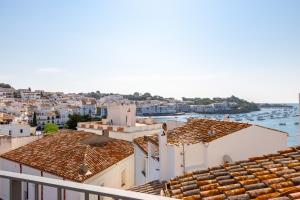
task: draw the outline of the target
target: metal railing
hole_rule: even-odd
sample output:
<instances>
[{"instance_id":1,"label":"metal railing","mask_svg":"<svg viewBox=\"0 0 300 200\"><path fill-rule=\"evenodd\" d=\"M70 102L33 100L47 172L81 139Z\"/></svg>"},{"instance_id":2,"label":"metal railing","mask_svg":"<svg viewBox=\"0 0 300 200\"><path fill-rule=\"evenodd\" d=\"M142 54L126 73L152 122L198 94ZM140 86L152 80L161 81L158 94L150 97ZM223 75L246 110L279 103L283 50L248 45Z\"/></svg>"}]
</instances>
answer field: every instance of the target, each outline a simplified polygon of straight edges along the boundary
<instances>
[{"instance_id":1,"label":"metal railing","mask_svg":"<svg viewBox=\"0 0 300 200\"><path fill-rule=\"evenodd\" d=\"M30 183L35 185L35 194L34 200L39 200L39 185L52 187L57 189L57 200L62 200L62 189L83 193L84 195L84 199L89 200L90 195L97 195L105 197L110 197L114 199L131 200L174 200L174 199L166 197L146 194L124 190L98 186L67 181L49 178L24 174L17 173L13 172L3 171L0 170L0 178L4 178L9 180L9 200L13 200L13 181L16 181Z\"/></svg>"}]
</instances>

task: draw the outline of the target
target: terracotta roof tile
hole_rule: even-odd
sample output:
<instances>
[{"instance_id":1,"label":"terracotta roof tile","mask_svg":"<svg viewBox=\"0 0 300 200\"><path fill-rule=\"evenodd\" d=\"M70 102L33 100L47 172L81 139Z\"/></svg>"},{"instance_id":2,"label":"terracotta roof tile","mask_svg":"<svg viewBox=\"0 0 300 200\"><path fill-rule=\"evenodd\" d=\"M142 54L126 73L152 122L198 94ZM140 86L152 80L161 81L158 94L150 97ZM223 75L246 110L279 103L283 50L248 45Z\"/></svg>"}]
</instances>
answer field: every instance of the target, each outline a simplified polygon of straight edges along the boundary
<instances>
[{"instance_id":1,"label":"terracotta roof tile","mask_svg":"<svg viewBox=\"0 0 300 200\"><path fill-rule=\"evenodd\" d=\"M300 199L300 168L296 169L294 168L300 166L300 161L296 159L292 156L300 153L299 148L290 148L286 150L278 152L278 154L272 154L241 161L228 165L219 166L200 171L190 173L174 178L167 182L165 190L165 194L171 197L185 199L220 199L241 200L256 199L261 200L270 199L281 200ZM229 171L238 169L237 173ZM194 181L197 181L197 188L195 185Z\"/></svg>"},{"instance_id":2,"label":"terracotta roof tile","mask_svg":"<svg viewBox=\"0 0 300 200\"><path fill-rule=\"evenodd\" d=\"M197 143L201 141L206 142L210 142L214 140L227 135L238 131L245 128L252 126L251 124L234 122L228 121L222 121L206 119L193 119L183 125L168 132L168 143Z\"/></svg>"},{"instance_id":3,"label":"terracotta roof tile","mask_svg":"<svg viewBox=\"0 0 300 200\"><path fill-rule=\"evenodd\" d=\"M167 136L168 138L168 143L173 144L180 143L184 143L189 144L201 142L209 142L219 138L238 131L245 128L252 126L251 124L234 122L226 121L221 121L206 119L193 119L185 124L168 132ZM141 137L135 139L134 142L136 144L147 154L147 142L149 141L154 144L158 145L158 135L150 135ZM264 159L263 161L268 159Z\"/></svg>"},{"instance_id":4,"label":"terracotta roof tile","mask_svg":"<svg viewBox=\"0 0 300 200\"><path fill-rule=\"evenodd\" d=\"M114 139L110 139L107 141L100 144L95 144L91 145L84 143L85 140L96 135L91 133L77 131L65 130L56 134L44 137L36 141L24 146L6 153L0 156L3 158L39 169L73 181L82 182L88 178L98 173L133 154L133 145L129 142ZM83 166L88 169L83 172L82 171Z\"/></svg>"},{"instance_id":5,"label":"terracotta roof tile","mask_svg":"<svg viewBox=\"0 0 300 200\"><path fill-rule=\"evenodd\" d=\"M132 191L141 192L143 193L156 195L160 195L162 190L163 190L164 186L164 183L162 183L157 180L155 181L154 181L147 183L143 185L133 187L128 190Z\"/></svg>"}]
</instances>

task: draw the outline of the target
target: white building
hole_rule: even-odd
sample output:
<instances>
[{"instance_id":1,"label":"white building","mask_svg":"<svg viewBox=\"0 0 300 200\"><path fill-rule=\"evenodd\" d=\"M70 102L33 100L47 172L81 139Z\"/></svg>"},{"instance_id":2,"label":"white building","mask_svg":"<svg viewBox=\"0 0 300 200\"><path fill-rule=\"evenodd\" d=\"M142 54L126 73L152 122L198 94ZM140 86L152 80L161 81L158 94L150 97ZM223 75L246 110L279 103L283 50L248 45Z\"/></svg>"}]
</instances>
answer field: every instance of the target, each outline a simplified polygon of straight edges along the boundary
<instances>
[{"instance_id":1,"label":"white building","mask_svg":"<svg viewBox=\"0 0 300 200\"><path fill-rule=\"evenodd\" d=\"M72 181L101 186L126 189L134 185L134 166L133 145L125 141L113 139L106 136L101 136L90 133L75 131L62 131L54 135L48 136L15 150L2 154L0 160L1 170L9 171L64 180ZM13 183L13 195L12 199L35 199L35 188L33 184L23 183ZM52 200L57 198L57 189L46 186L39 186L38 192L40 199L47 200ZM62 199L67 200L79 200L84 199L84 194L72 191L62 190ZM9 200L9 185L8 181L4 179L0 179L0 199ZM89 199L96 200L104 198L100 197L91 194Z\"/></svg>"},{"instance_id":2,"label":"white building","mask_svg":"<svg viewBox=\"0 0 300 200\"><path fill-rule=\"evenodd\" d=\"M25 90L21 90L20 93L22 99L25 100L37 99L41 99L43 91L35 91Z\"/></svg>"},{"instance_id":3,"label":"white building","mask_svg":"<svg viewBox=\"0 0 300 200\"><path fill-rule=\"evenodd\" d=\"M96 104L96 100L94 99L84 99L80 102L82 102L82 104L80 108L80 113L78 114L83 115L95 116L96 114L97 109Z\"/></svg>"},{"instance_id":4,"label":"white building","mask_svg":"<svg viewBox=\"0 0 300 200\"><path fill-rule=\"evenodd\" d=\"M78 123L77 128L78 130L95 133L96 134L101 135L105 132L108 132L109 136L113 138L120 139L128 141L133 141L135 138L150 134L159 133L161 129L161 124L156 123L150 119L136 119L136 108L135 104L131 103L127 101L128 102L120 102L110 103L107 107L107 119L102 119L102 121L94 122L86 122Z\"/></svg>"},{"instance_id":5,"label":"white building","mask_svg":"<svg viewBox=\"0 0 300 200\"><path fill-rule=\"evenodd\" d=\"M107 104L115 102L119 102L123 100L123 96L121 95L110 95L108 96L102 97L99 102L101 103L99 104Z\"/></svg>"},{"instance_id":6,"label":"white building","mask_svg":"<svg viewBox=\"0 0 300 200\"><path fill-rule=\"evenodd\" d=\"M125 126L129 127L131 126L135 126L136 122L136 106L134 103L128 102L115 102L107 105L107 121L112 125Z\"/></svg>"},{"instance_id":7,"label":"white building","mask_svg":"<svg viewBox=\"0 0 300 200\"><path fill-rule=\"evenodd\" d=\"M147 116L152 115L171 115L176 113L177 111L177 107L175 103L166 103L162 104L162 103L157 104L149 103L151 104L146 104L139 106L138 110L138 114L141 115Z\"/></svg>"},{"instance_id":8,"label":"white building","mask_svg":"<svg viewBox=\"0 0 300 200\"><path fill-rule=\"evenodd\" d=\"M11 122L13 123L5 124L0 124L0 134L13 137L26 137L31 135L31 129L29 125L24 123Z\"/></svg>"},{"instance_id":9,"label":"white building","mask_svg":"<svg viewBox=\"0 0 300 200\"><path fill-rule=\"evenodd\" d=\"M171 131L165 131L157 135L147 136L135 139L135 167L136 173L135 181L137 185L158 179L162 181L167 180L185 173L239 160L264 154L273 153L287 147L287 141L288 137L287 133L255 125L233 122L202 119L193 119L186 124Z\"/></svg>"},{"instance_id":10,"label":"white building","mask_svg":"<svg viewBox=\"0 0 300 200\"><path fill-rule=\"evenodd\" d=\"M1 88L0 86L0 97L11 98L15 97L14 96L15 89L13 88Z\"/></svg>"}]
</instances>

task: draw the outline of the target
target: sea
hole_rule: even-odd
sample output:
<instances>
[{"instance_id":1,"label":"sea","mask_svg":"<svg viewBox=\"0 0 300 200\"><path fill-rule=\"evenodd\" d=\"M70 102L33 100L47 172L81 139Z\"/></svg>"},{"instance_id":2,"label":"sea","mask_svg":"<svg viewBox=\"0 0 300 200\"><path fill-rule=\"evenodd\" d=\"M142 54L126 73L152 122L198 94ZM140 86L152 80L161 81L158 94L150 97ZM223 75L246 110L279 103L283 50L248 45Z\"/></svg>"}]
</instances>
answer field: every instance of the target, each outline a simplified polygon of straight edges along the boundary
<instances>
[{"instance_id":1,"label":"sea","mask_svg":"<svg viewBox=\"0 0 300 200\"><path fill-rule=\"evenodd\" d=\"M259 111L251 112L250 113L236 114L229 115L230 119L234 121L243 122L248 123L255 124L282 131L287 132L289 136L288 139L288 146L292 146L299 145L300 141L299 113L299 108L298 104L288 104L292 106L291 108L278 108L274 107L270 108L263 108ZM175 120L179 121L186 122L188 118L201 118L216 119L221 120L229 116L222 114L208 114L186 113L188 114L173 116L153 116L152 118L159 122L163 122Z\"/></svg>"}]
</instances>

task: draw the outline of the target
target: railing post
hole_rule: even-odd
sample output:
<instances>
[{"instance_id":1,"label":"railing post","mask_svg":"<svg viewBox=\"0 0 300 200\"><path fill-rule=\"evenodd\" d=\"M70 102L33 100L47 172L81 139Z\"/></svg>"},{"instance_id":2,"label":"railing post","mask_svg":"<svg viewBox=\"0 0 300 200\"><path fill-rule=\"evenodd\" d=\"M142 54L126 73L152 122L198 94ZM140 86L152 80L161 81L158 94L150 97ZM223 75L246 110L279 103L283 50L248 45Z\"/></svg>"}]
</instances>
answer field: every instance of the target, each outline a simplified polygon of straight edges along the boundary
<instances>
[{"instance_id":1,"label":"railing post","mask_svg":"<svg viewBox=\"0 0 300 200\"><path fill-rule=\"evenodd\" d=\"M0 179L6 179L5 182L6 186L8 186L6 195L7 200L12 200L17 197L21 196L24 197L24 195L21 189L22 185L22 182L33 184L32 187L27 187L34 190L34 194L30 193L29 200L40 200L43 194L42 186L46 186L56 188L57 195L56 199L54 196L54 199L63 200L65 196L63 191L73 191L79 194L82 199L84 194L84 200L89 200L90 195L94 196L98 195L98 199L103 199L100 197L109 197L116 200L136 200L140 199L151 200L171 200L171 198L152 195L134 192L100 186L92 185L54 179L43 177L17 173L13 172L5 171L0 170Z\"/></svg>"},{"instance_id":2,"label":"railing post","mask_svg":"<svg viewBox=\"0 0 300 200\"><path fill-rule=\"evenodd\" d=\"M12 200L13 200L13 180L11 179L9 179L9 199Z\"/></svg>"},{"instance_id":3,"label":"railing post","mask_svg":"<svg viewBox=\"0 0 300 200\"><path fill-rule=\"evenodd\" d=\"M57 190L57 200L61 200L62 198L62 189L58 187Z\"/></svg>"},{"instance_id":4,"label":"railing post","mask_svg":"<svg viewBox=\"0 0 300 200\"><path fill-rule=\"evenodd\" d=\"M37 184L35 184L35 200L39 200L39 185Z\"/></svg>"}]
</instances>

